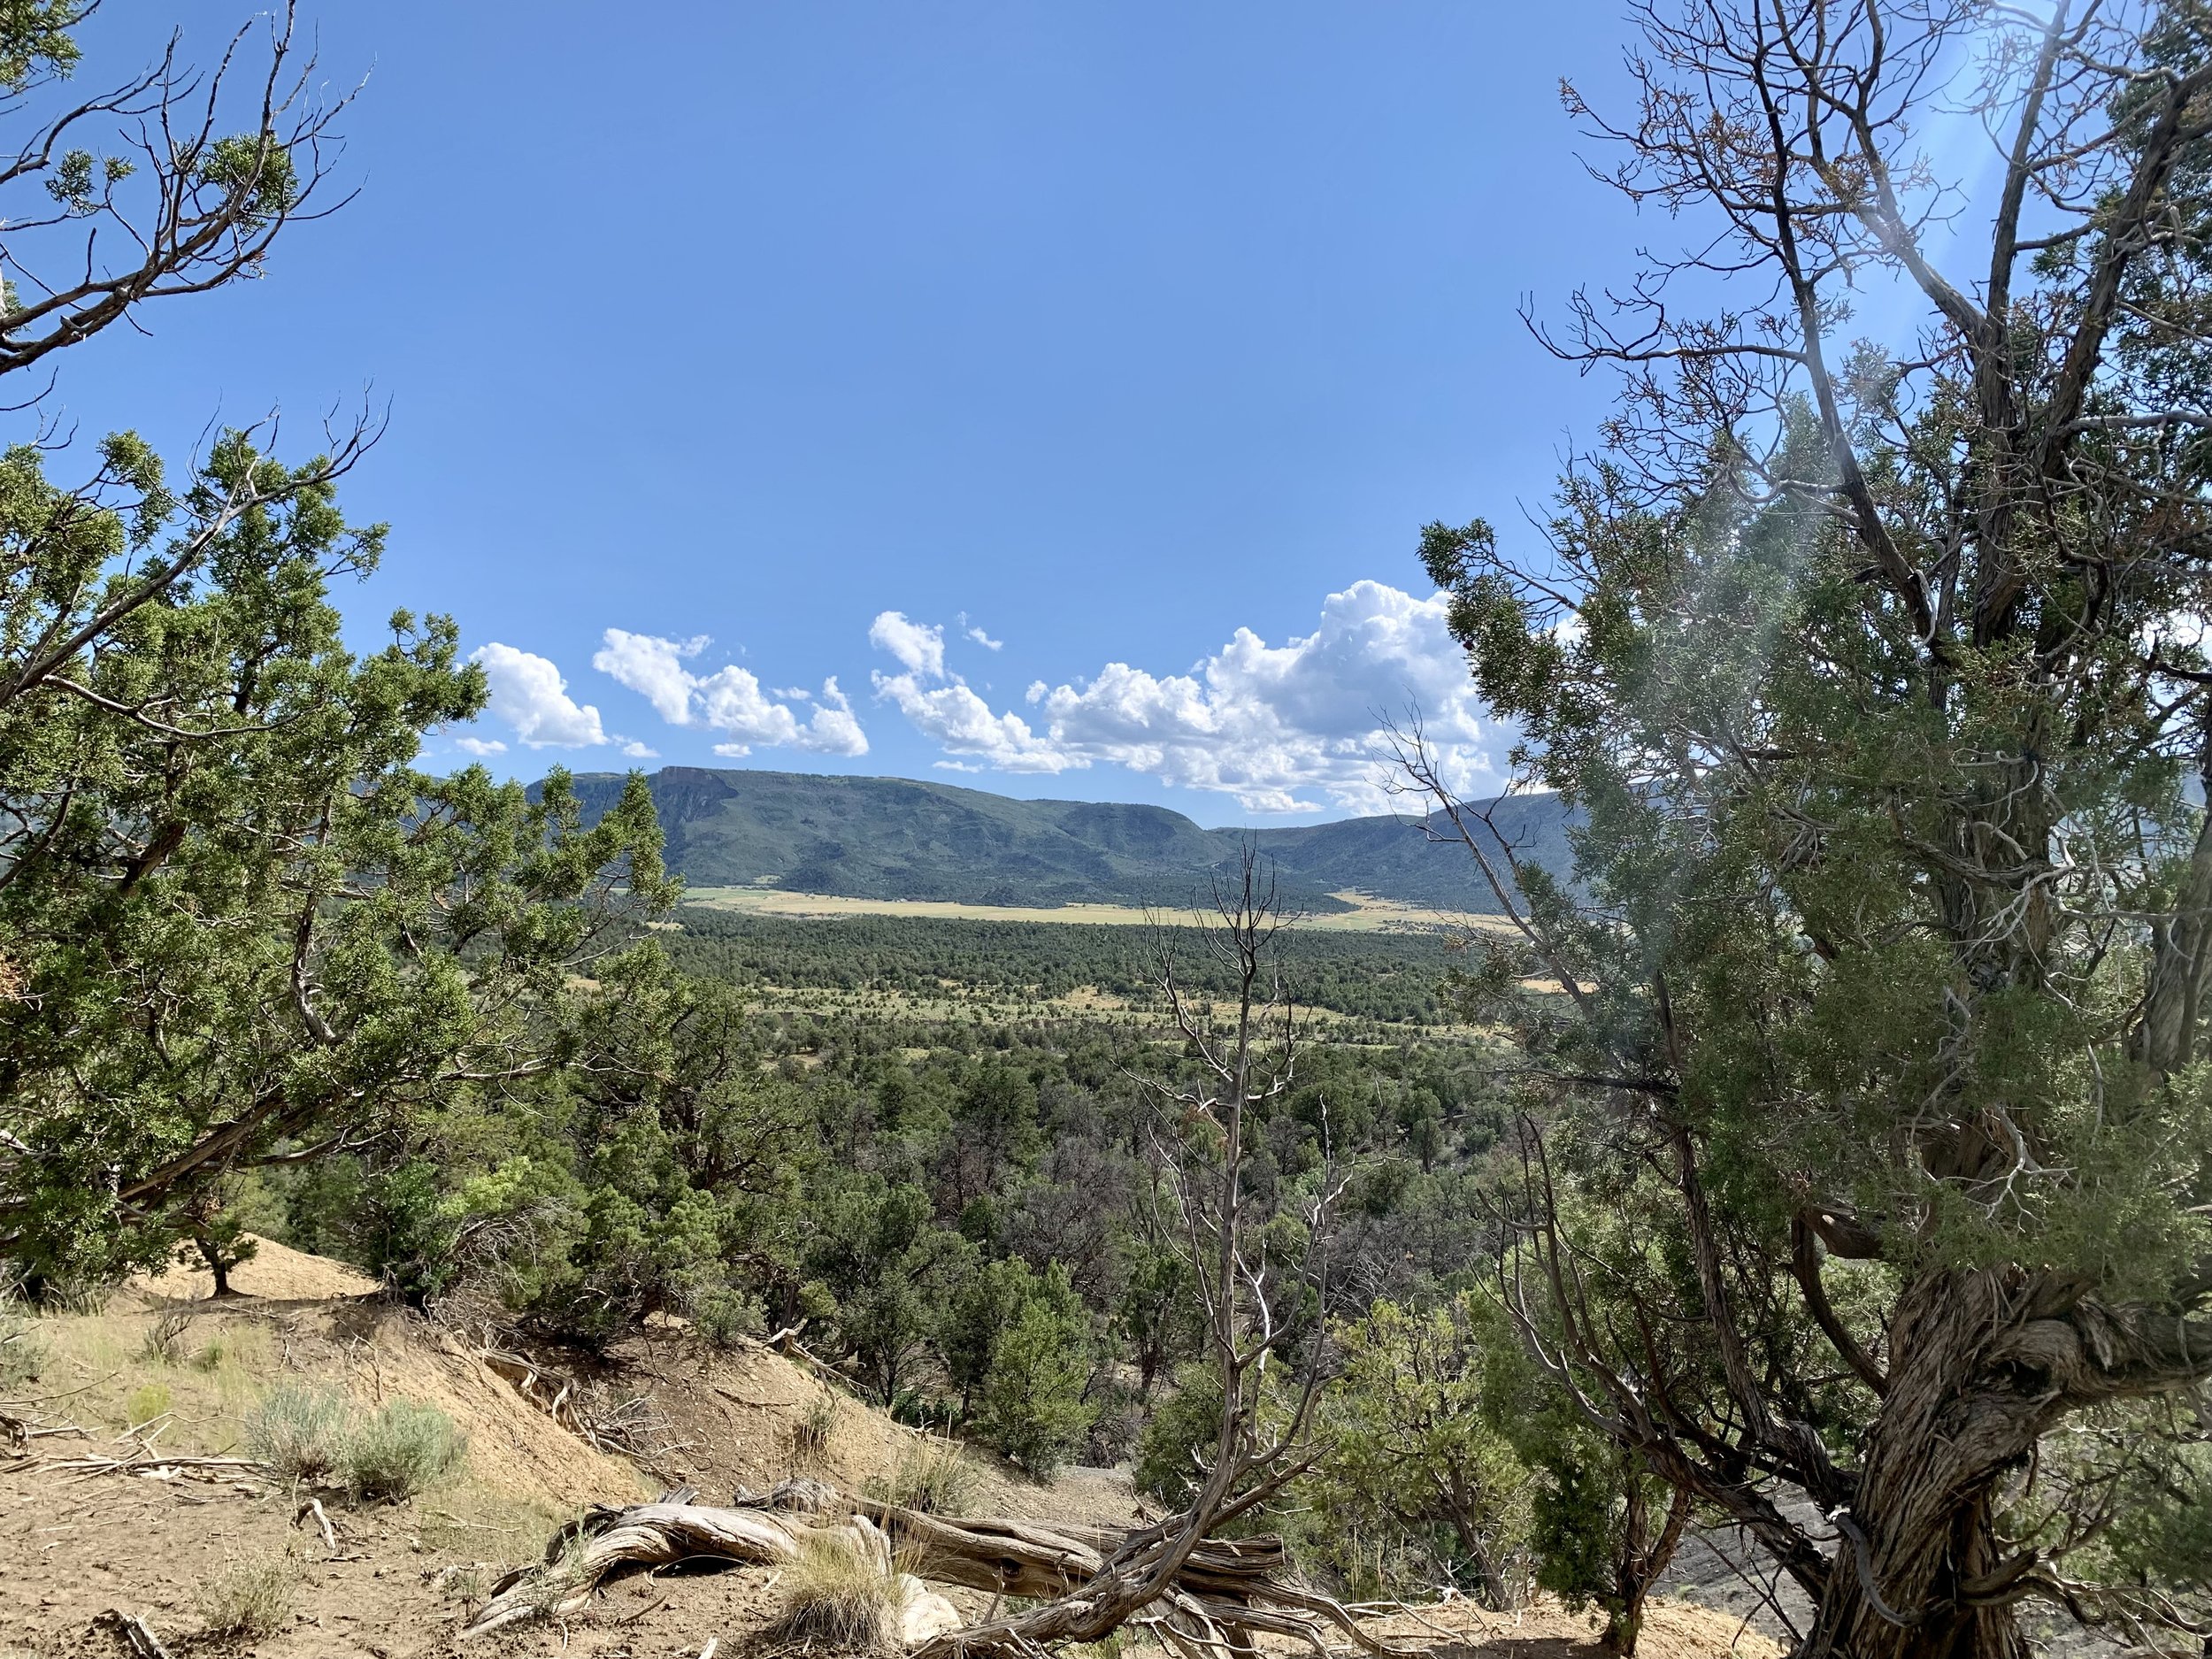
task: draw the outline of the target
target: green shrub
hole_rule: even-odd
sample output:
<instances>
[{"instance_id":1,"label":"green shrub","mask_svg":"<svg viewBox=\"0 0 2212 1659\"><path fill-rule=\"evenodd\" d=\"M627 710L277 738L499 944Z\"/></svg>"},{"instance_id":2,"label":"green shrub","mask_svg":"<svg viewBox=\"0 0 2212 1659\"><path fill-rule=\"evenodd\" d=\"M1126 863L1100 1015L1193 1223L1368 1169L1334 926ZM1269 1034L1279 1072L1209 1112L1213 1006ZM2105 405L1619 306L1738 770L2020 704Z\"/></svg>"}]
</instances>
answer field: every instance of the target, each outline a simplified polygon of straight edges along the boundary
<instances>
[{"instance_id":1,"label":"green shrub","mask_svg":"<svg viewBox=\"0 0 2212 1659\"><path fill-rule=\"evenodd\" d=\"M971 1418L1000 1346L1028 1302L1041 1293L1036 1277L1020 1257L1010 1257L984 1263L963 1279L950 1298L934 1334L949 1381L959 1390L962 1418Z\"/></svg>"},{"instance_id":2,"label":"green shrub","mask_svg":"<svg viewBox=\"0 0 2212 1659\"><path fill-rule=\"evenodd\" d=\"M997 1342L979 1401L981 1432L988 1444L1041 1479L1050 1478L1084 1439L1096 1414L1087 1401L1089 1318L1062 1264L1049 1266L1037 1294L1026 1302Z\"/></svg>"},{"instance_id":3,"label":"green shrub","mask_svg":"<svg viewBox=\"0 0 2212 1659\"><path fill-rule=\"evenodd\" d=\"M1171 1508L1179 1508L1190 1501L1217 1450L1222 1397L1217 1373L1210 1364L1194 1362L1178 1372L1175 1389L1156 1409L1137 1438L1134 1484L1139 1491Z\"/></svg>"},{"instance_id":4,"label":"green shrub","mask_svg":"<svg viewBox=\"0 0 2212 1659\"><path fill-rule=\"evenodd\" d=\"M729 1287L726 1284L703 1275L701 1282L686 1286L685 1305L693 1331L710 1346L718 1349L734 1348L765 1328L759 1297Z\"/></svg>"},{"instance_id":5,"label":"green shrub","mask_svg":"<svg viewBox=\"0 0 2212 1659\"><path fill-rule=\"evenodd\" d=\"M129 1426L142 1426L166 1414L171 1407L171 1392L165 1384L152 1383L135 1388L127 1398L126 1410Z\"/></svg>"},{"instance_id":6,"label":"green shrub","mask_svg":"<svg viewBox=\"0 0 2212 1659\"><path fill-rule=\"evenodd\" d=\"M344 1438L342 1455L343 1481L356 1498L371 1501L396 1501L411 1497L435 1484L458 1463L465 1452L465 1436L442 1409L403 1400L393 1400L351 1430Z\"/></svg>"},{"instance_id":7,"label":"green shrub","mask_svg":"<svg viewBox=\"0 0 2212 1659\"><path fill-rule=\"evenodd\" d=\"M284 1382L266 1392L247 1412L244 1424L247 1443L254 1456L268 1464L280 1478L296 1485L325 1482L336 1473L346 1461L353 1408L342 1394L329 1389Z\"/></svg>"},{"instance_id":8,"label":"green shrub","mask_svg":"<svg viewBox=\"0 0 2212 1659\"><path fill-rule=\"evenodd\" d=\"M1522 1372L1521 1350L1502 1318L1469 1294L1424 1310L1378 1300L1364 1317L1336 1327L1343 1371L1322 1402L1327 1451L1302 1487L1314 1509L1335 1522L1310 1556L1350 1580L1356 1563L1330 1558L1331 1540L1400 1536L1405 1581L1379 1589L1407 1591L1440 1580L1459 1586L1493 1609L1519 1606L1531 1569L1531 1500L1539 1482L1504 1431L1533 1414L1522 1388L1509 1386ZM1614 1488L1601 1482L1595 1511L1578 1517L1600 1539Z\"/></svg>"}]
</instances>

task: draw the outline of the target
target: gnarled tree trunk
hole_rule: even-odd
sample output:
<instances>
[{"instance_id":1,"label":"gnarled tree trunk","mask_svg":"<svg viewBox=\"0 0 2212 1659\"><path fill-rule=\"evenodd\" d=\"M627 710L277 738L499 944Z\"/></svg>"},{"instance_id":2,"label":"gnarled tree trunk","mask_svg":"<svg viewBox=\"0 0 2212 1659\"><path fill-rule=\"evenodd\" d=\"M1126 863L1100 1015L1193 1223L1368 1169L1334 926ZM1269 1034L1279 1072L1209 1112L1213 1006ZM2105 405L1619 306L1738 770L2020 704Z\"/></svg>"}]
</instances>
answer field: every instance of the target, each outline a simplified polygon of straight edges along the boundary
<instances>
[{"instance_id":1,"label":"gnarled tree trunk","mask_svg":"<svg viewBox=\"0 0 2212 1659\"><path fill-rule=\"evenodd\" d=\"M2011 1267L1926 1273L1905 1289L1892 1325L1889 1390L1865 1447L1854 1502L1833 1517L1838 1534L1830 1580L1805 1650L1809 1659L2026 1659L2015 1611L2039 1561L2032 1550L2005 1555L1994 1525L2003 1481L2031 1457L2039 1437L2070 1409L2114 1390L2100 1386L2101 1363L2093 1310L2074 1302L2078 1287Z\"/></svg>"},{"instance_id":2,"label":"gnarled tree trunk","mask_svg":"<svg viewBox=\"0 0 2212 1659\"><path fill-rule=\"evenodd\" d=\"M1655 1532L1632 1455L1623 1455L1629 1470L1626 1484L1626 1509L1618 1552L1613 1565L1616 1582L1612 1603L1605 1609L1606 1624L1600 1644L1608 1653L1632 1659L1649 1591L1672 1561L1687 1526L1692 1507L1689 1490L1678 1486L1670 1491L1668 1507Z\"/></svg>"}]
</instances>

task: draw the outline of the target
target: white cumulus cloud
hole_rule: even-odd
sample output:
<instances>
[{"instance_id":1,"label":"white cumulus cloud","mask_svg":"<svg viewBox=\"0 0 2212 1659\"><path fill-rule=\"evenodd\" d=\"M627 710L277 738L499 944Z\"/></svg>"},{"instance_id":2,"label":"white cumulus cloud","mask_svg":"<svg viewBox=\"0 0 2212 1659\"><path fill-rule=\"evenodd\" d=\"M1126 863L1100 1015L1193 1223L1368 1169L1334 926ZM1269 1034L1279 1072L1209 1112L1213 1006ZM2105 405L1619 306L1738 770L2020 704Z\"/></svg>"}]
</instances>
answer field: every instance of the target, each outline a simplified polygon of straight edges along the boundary
<instances>
[{"instance_id":1,"label":"white cumulus cloud","mask_svg":"<svg viewBox=\"0 0 2212 1659\"><path fill-rule=\"evenodd\" d=\"M918 731L936 741L955 756L972 757L989 767L1014 772L1057 772L1087 764L1036 734L1026 722L1014 713L995 714L985 701L962 680L925 689L913 672L888 676L879 672L872 677L878 697L892 701Z\"/></svg>"},{"instance_id":2,"label":"white cumulus cloud","mask_svg":"<svg viewBox=\"0 0 2212 1659\"><path fill-rule=\"evenodd\" d=\"M675 725L687 725L693 678L681 665L684 660L696 656L710 641L704 635L680 642L610 627L603 633L602 648L593 657L593 667L647 698L664 720Z\"/></svg>"},{"instance_id":3,"label":"white cumulus cloud","mask_svg":"<svg viewBox=\"0 0 2212 1659\"><path fill-rule=\"evenodd\" d=\"M500 740L487 740L466 735L453 739L455 748L468 755L481 757L495 756L506 752L507 745Z\"/></svg>"},{"instance_id":4,"label":"white cumulus cloud","mask_svg":"<svg viewBox=\"0 0 2212 1659\"><path fill-rule=\"evenodd\" d=\"M810 746L818 752L857 757L868 753L868 742L849 701L834 675L826 679L817 704L807 725Z\"/></svg>"},{"instance_id":5,"label":"white cumulus cloud","mask_svg":"<svg viewBox=\"0 0 2212 1659\"><path fill-rule=\"evenodd\" d=\"M679 641L608 628L592 665L648 700L669 725L707 727L723 734L713 752L730 757L744 757L756 747L790 747L814 753L856 757L868 752L866 736L834 678L826 680L818 700L788 690L769 693L752 672L733 664L703 677L685 666L711 641L705 636ZM803 699L814 703L803 711L790 705Z\"/></svg>"},{"instance_id":6,"label":"white cumulus cloud","mask_svg":"<svg viewBox=\"0 0 2212 1659\"><path fill-rule=\"evenodd\" d=\"M1087 679L1028 689L1035 723L994 710L956 675L945 685L925 688L915 664L872 629L872 639L908 665L907 673L875 676L877 691L957 761L1009 771L1054 772L1100 764L1120 765L1174 785L1228 794L1256 813L1331 807L1356 811L1390 810L1383 721L1417 708L1451 784L1471 794L1503 787L1498 766L1503 740L1477 701L1463 653L1447 632L1445 597L1422 598L1369 580L1326 597L1315 631L1272 647L1247 627L1186 673L1163 675L1116 661Z\"/></svg>"},{"instance_id":7,"label":"white cumulus cloud","mask_svg":"<svg viewBox=\"0 0 2212 1659\"><path fill-rule=\"evenodd\" d=\"M870 627L870 642L896 658L911 675L932 680L944 678L944 644L942 626L917 624L897 610L879 612Z\"/></svg>"},{"instance_id":8,"label":"white cumulus cloud","mask_svg":"<svg viewBox=\"0 0 2212 1659\"><path fill-rule=\"evenodd\" d=\"M568 696L565 680L551 660L494 641L477 649L470 659L484 667L489 688L488 711L512 727L519 741L530 748L601 746L608 741L596 709L589 704L580 705Z\"/></svg>"}]
</instances>

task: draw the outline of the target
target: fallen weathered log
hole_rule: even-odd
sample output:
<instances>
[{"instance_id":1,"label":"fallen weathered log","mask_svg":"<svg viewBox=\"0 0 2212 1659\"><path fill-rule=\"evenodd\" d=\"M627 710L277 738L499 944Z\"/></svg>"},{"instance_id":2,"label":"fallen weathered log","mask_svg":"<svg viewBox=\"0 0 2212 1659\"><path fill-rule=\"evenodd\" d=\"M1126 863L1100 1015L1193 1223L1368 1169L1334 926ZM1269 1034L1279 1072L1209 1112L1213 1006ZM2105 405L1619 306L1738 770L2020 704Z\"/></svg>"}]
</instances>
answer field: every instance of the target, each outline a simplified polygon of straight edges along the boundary
<instances>
[{"instance_id":1,"label":"fallen weathered log","mask_svg":"<svg viewBox=\"0 0 2212 1659\"><path fill-rule=\"evenodd\" d=\"M1072 1597L1115 1575L1162 1542L1160 1528L1133 1532L1002 1518L934 1517L874 1500L844 1498L821 1483L797 1480L759 1497L743 1494L733 1506L703 1506L687 1487L649 1505L592 1509L549 1545L544 1564L508 1573L460 1634L472 1637L531 1617L566 1616L587 1605L601 1581L618 1572L703 1559L766 1565L790 1563L810 1534L859 1530L923 1578L1025 1599L1052 1601ZM1334 1624L1363 1647L1379 1648L1335 1603L1288 1583L1286 1554L1278 1538L1203 1539L1190 1549L1165 1593L1146 1610L1164 1638L1194 1655L1248 1648L1256 1633L1283 1634L1318 1646L1322 1624ZM904 1641L933 1654L990 1648L990 1625L973 1632L950 1628L933 1595L926 1616L904 1620Z\"/></svg>"},{"instance_id":2,"label":"fallen weathered log","mask_svg":"<svg viewBox=\"0 0 2212 1659\"><path fill-rule=\"evenodd\" d=\"M792 1525L759 1509L710 1507L680 1501L654 1502L613 1512L596 1510L551 1540L544 1565L515 1570L495 1582L491 1597L460 1632L471 1637L532 1617L567 1616L588 1604L601 1580L618 1569L650 1568L693 1559L715 1559L750 1564L781 1564L796 1558L799 1545Z\"/></svg>"},{"instance_id":3,"label":"fallen weathered log","mask_svg":"<svg viewBox=\"0 0 2212 1659\"><path fill-rule=\"evenodd\" d=\"M730 1507L700 1505L692 1488L678 1488L654 1503L618 1509L597 1505L549 1543L543 1565L511 1571L495 1585L492 1596L460 1632L466 1638L537 1617L564 1617L587 1605L601 1582L616 1572L700 1559L782 1566L796 1560L807 1536L837 1532L864 1548L898 1586L898 1635L902 1646L915 1646L957 1627L956 1610L910 1574L893 1574L893 1547L883 1531L866 1517L841 1509L837 1494L818 1482L800 1480Z\"/></svg>"}]
</instances>

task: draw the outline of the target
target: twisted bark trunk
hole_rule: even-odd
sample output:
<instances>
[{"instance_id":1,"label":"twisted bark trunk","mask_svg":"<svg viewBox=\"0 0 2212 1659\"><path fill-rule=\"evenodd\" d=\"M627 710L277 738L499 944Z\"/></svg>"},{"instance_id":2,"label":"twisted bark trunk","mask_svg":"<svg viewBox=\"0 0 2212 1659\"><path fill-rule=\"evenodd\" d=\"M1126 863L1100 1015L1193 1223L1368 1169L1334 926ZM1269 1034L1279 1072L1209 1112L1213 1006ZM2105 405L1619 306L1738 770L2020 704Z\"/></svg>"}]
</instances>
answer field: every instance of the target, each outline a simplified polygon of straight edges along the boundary
<instances>
[{"instance_id":1,"label":"twisted bark trunk","mask_svg":"<svg viewBox=\"0 0 2212 1659\"><path fill-rule=\"evenodd\" d=\"M2015 1609L2039 1563L2032 1549L2006 1555L1995 1525L2004 1480L2029 1460L2040 1436L2078 1406L2127 1390L2105 1373L2115 1352L2098 1353L2096 1310L2078 1302L2078 1287L2055 1277L2004 1268L1925 1273L1904 1290L1892 1326L1889 1393L1868 1438L1854 1502L1831 1516L1838 1532L1828 1583L1804 1650L1808 1659L2027 1659Z\"/></svg>"},{"instance_id":2,"label":"twisted bark trunk","mask_svg":"<svg viewBox=\"0 0 2212 1659\"><path fill-rule=\"evenodd\" d=\"M1607 1624L1600 1642L1604 1650L1623 1659L1633 1659L1647 1594L1674 1558L1691 1515L1691 1494L1680 1486L1670 1490L1668 1508L1655 1534L1651 1528L1649 1510L1633 1461L1628 1461L1627 1500L1619 1553L1614 1565L1616 1584L1612 1604L1606 1607Z\"/></svg>"}]
</instances>

